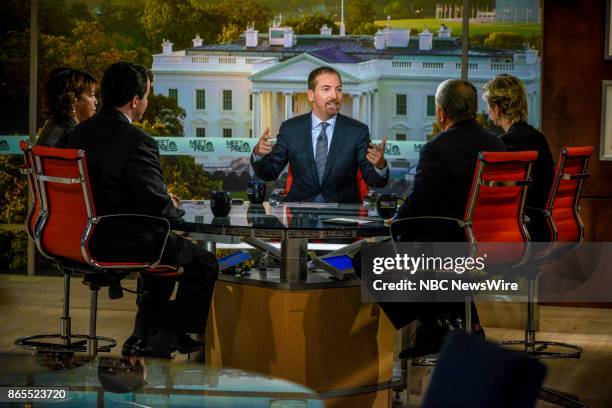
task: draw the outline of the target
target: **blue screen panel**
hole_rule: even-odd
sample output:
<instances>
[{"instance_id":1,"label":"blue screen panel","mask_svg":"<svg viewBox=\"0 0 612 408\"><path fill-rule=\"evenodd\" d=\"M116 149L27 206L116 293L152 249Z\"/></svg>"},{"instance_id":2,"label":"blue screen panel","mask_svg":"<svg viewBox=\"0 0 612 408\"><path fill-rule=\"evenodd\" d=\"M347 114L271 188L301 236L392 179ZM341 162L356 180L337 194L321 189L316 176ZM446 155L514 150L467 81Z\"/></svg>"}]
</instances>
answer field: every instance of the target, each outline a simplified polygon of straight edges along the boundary
<instances>
[{"instance_id":1,"label":"blue screen panel","mask_svg":"<svg viewBox=\"0 0 612 408\"><path fill-rule=\"evenodd\" d=\"M330 257L322 258L322 260L339 270L352 270L352 258L346 255L341 256L334 256Z\"/></svg>"}]
</instances>

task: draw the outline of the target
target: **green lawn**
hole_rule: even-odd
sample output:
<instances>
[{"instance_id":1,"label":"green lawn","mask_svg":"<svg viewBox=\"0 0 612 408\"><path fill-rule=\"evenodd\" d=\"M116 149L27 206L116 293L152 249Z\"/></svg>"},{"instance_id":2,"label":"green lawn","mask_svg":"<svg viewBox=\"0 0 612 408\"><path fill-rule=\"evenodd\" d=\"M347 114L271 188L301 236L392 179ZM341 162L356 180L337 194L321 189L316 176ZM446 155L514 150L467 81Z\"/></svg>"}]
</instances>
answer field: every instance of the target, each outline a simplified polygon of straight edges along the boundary
<instances>
[{"instance_id":1,"label":"green lawn","mask_svg":"<svg viewBox=\"0 0 612 408\"><path fill-rule=\"evenodd\" d=\"M481 24L473 23L470 26L470 36L474 35L487 34L493 32L510 32L519 34L527 37L537 35L541 35L542 26L538 23L523 23L519 24L507 23L485 23ZM399 19L390 21L392 28L411 28L414 36L414 30L421 32L426 25L433 32L437 31L442 23L451 28L452 28L452 35L456 37L461 35L461 23L457 22L446 22L432 18L428 19ZM375 24L385 27L387 23L386 20L377 20Z\"/></svg>"}]
</instances>

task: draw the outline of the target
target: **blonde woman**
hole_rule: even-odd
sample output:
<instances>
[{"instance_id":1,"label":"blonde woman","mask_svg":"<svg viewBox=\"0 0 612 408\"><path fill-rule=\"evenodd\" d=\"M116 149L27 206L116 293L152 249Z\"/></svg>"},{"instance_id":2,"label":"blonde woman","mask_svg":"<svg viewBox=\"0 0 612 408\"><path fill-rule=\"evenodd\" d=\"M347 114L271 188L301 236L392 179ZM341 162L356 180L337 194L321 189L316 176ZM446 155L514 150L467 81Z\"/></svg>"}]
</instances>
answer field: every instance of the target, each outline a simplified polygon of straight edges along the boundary
<instances>
[{"instance_id":1,"label":"blonde woman","mask_svg":"<svg viewBox=\"0 0 612 408\"><path fill-rule=\"evenodd\" d=\"M534 183L528 189L526 207L544 208L552 182L554 174L554 165L549 145L543 134L527 123L528 113L528 108L525 89L523 83L516 77L506 74L502 74L489 81L483 88L483 98L487 103L490 118L496 125L502 127L505 133L501 137L508 151L519 151L534 150L538 151L538 157L532 170L532 176Z\"/></svg>"},{"instance_id":2,"label":"blonde woman","mask_svg":"<svg viewBox=\"0 0 612 408\"><path fill-rule=\"evenodd\" d=\"M97 80L88 73L69 68L57 68L51 72L45 87L45 102L48 119L40 133L36 144L55 147L64 147L67 143L69 134L77 124L95 115L97 102L96 96Z\"/></svg>"}]
</instances>

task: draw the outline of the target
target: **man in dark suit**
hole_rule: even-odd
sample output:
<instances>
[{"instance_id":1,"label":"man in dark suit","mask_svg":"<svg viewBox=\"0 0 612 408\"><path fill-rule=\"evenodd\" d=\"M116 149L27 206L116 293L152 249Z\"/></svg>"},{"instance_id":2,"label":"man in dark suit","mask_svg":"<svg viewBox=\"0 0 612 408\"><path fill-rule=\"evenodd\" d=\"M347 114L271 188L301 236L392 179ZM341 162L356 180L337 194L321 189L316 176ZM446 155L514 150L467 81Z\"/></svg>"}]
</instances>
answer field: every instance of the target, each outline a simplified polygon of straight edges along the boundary
<instances>
[{"instance_id":1,"label":"man in dark suit","mask_svg":"<svg viewBox=\"0 0 612 408\"><path fill-rule=\"evenodd\" d=\"M312 112L287 120L281 124L276 143L272 145L269 129L266 129L253 151L251 162L255 175L266 181L274 181L289 163L293 179L290 190L287 194L286 201L360 203L357 176L359 168L368 185L372 187L384 187L388 181L389 173L384 154L386 137L379 146L371 143L368 127L362 123L339 113L342 101L342 86L339 73L331 67L320 67L311 72L308 79L308 98L312 105Z\"/></svg>"},{"instance_id":2,"label":"man in dark suit","mask_svg":"<svg viewBox=\"0 0 612 408\"><path fill-rule=\"evenodd\" d=\"M503 142L496 136L490 133L477 123L475 119L477 110L477 95L475 87L467 81L447 80L440 84L436 93L436 121L443 131L423 146L421 150L412 187L398 214L398 218L425 216L434 216L463 218L479 151L506 151ZM441 241L440 232L436 230L430 241Z\"/></svg>"},{"instance_id":3,"label":"man in dark suit","mask_svg":"<svg viewBox=\"0 0 612 408\"><path fill-rule=\"evenodd\" d=\"M162 176L157 143L148 134L133 125L133 121L140 120L147 107L147 99L151 86L148 71L144 67L120 61L108 68L101 83L101 93L104 105L101 112L76 127L68 146L85 150L94 203L98 215L117 214L140 214L171 219L180 218L185 212L179 208L179 201L167 192ZM137 301L139 307L132 336L124 344L123 353L168 356L177 349L181 352L190 352L202 346L193 340L186 333L204 333L211 298L218 272L218 264L213 254L174 233L170 233L162 257L161 264L180 265L184 268L175 301L169 301L176 282L170 279L145 277L139 282L142 292ZM148 256L147 252L160 238L159 234L143 229L137 219L110 225L102 229L92 238L91 246L98 258L106 260L129 259Z\"/></svg>"},{"instance_id":4,"label":"man in dark suit","mask_svg":"<svg viewBox=\"0 0 612 408\"><path fill-rule=\"evenodd\" d=\"M428 216L463 218L479 151L506 151L503 142L480 126L475 119L477 111L477 91L470 82L456 79L449 79L440 84L435 95L437 124L443 131L423 146L421 150L412 188L399 211L397 218ZM426 326L431 324L449 314L454 317L462 314L463 304L443 303L436 304L398 303L380 303L382 307L396 328L400 328L417 319ZM419 228L403 233L401 240L424 242L439 242L462 241L464 236L462 231L451 223ZM440 344L439 337L430 344L423 345L433 352ZM481 330L475 314L473 331ZM356 257L353 263L356 268L360 268L360 257Z\"/></svg>"}]
</instances>

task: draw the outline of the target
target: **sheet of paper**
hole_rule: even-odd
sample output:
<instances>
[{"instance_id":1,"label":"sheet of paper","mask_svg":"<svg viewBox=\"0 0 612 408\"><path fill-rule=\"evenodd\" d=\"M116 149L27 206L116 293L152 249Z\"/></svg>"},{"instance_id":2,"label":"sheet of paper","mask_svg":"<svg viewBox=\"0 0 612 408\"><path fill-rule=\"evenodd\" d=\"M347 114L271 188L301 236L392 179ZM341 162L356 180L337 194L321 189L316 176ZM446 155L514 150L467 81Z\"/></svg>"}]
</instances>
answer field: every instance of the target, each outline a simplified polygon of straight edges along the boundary
<instances>
[{"instance_id":1,"label":"sheet of paper","mask_svg":"<svg viewBox=\"0 0 612 408\"><path fill-rule=\"evenodd\" d=\"M368 220L349 218L333 218L331 219L327 219L323 221L325 222L329 222L350 223L356 223L360 225L361 225L373 222L374 221Z\"/></svg>"}]
</instances>

